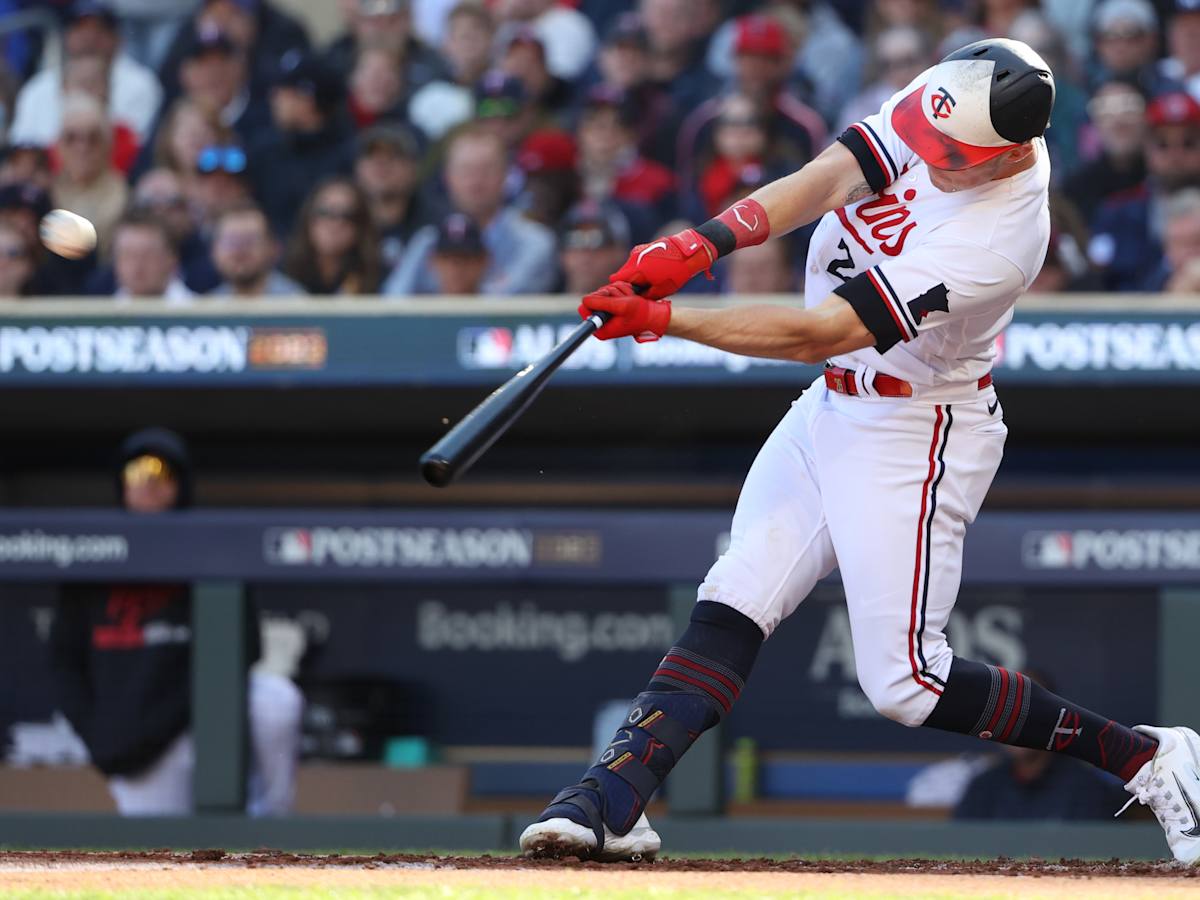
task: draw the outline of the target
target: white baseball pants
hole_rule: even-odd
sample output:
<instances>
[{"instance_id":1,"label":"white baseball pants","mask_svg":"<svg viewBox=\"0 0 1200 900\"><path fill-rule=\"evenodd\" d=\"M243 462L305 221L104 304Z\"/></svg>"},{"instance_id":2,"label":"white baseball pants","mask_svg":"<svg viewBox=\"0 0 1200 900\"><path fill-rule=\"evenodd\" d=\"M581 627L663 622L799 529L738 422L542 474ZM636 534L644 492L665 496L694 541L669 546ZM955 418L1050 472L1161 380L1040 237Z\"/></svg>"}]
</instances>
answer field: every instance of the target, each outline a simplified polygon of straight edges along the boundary
<instances>
[{"instance_id":1,"label":"white baseball pants","mask_svg":"<svg viewBox=\"0 0 1200 900\"><path fill-rule=\"evenodd\" d=\"M930 403L912 399L848 396L829 391L820 377L792 406L762 447L745 480L732 522L730 546L710 570L698 592L698 599L726 603L758 624L766 637L804 600L819 579L839 567L845 589L860 687L881 714L912 727L923 723L941 695L953 656L944 632L959 589L964 533L976 516L1000 462L1007 432L994 390L971 385L956 394L961 402Z\"/></svg>"},{"instance_id":2,"label":"white baseball pants","mask_svg":"<svg viewBox=\"0 0 1200 900\"><path fill-rule=\"evenodd\" d=\"M303 696L292 681L276 674L251 670L247 679L250 752L247 792L247 813L252 816L284 815L290 811L294 796L296 772L299 755ZM195 764L194 746L190 730L176 738L147 769L134 775L110 777L108 786L120 813L127 816L186 815L193 811L192 781Z\"/></svg>"}]
</instances>

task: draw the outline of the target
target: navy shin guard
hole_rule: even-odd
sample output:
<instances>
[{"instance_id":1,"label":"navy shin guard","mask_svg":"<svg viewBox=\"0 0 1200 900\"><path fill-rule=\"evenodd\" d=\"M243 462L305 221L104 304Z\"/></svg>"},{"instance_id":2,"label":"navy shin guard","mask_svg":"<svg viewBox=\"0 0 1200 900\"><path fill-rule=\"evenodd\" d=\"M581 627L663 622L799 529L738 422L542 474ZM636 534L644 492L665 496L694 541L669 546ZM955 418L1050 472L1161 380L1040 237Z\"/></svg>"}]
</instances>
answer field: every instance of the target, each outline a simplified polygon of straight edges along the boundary
<instances>
[{"instance_id":1,"label":"navy shin guard","mask_svg":"<svg viewBox=\"0 0 1200 900\"><path fill-rule=\"evenodd\" d=\"M590 826L597 834L597 846L603 846L603 826L619 836L629 832L668 773L701 733L719 722L737 700L764 638L761 631L749 618L725 605L704 600L696 605L688 629L659 665L645 690L636 697L623 725L580 783L567 788L556 796L539 820L562 817Z\"/></svg>"}]
</instances>

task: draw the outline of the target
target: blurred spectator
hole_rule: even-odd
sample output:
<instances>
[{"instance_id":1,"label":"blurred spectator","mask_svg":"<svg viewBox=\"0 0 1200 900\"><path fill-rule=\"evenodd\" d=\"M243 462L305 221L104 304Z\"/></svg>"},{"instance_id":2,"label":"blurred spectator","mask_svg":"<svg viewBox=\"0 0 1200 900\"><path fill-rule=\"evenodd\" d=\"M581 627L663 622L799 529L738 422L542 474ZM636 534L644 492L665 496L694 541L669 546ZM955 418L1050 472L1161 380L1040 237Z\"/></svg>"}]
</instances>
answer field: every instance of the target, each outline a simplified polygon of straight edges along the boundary
<instances>
[{"instance_id":1,"label":"blurred spectator","mask_svg":"<svg viewBox=\"0 0 1200 900\"><path fill-rule=\"evenodd\" d=\"M354 151L353 134L342 108L344 96L341 77L316 56L287 57L270 96L273 127L249 148L254 189L277 235L285 233L290 229L303 202L314 184L332 175L348 172L352 166Z\"/></svg>"},{"instance_id":2,"label":"blurred spectator","mask_svg":"<svg viewBox=\"0 0 1200 900\"><path fill-rule=\"evenodd\" d=\"M219 144L202 149L193 172L184 182L189 208L199 234L207 244L215 227L216 220L228 209L247 203L252 199L251 187L247 175L247 158L243 149L236 144Z\"/></svg>"},{"instance_id":3,"label":"blurred spectator","mask_svg":"<svg viewBox=\"0 0 1200 900\"><path fill-rule=\"evenodd\" d=\"M1103 289L1102 279L1087 257L1089 236L1083 217L1070 201L1059 192L1052 190L1049 198L1050 220L1050 237L1046 258L1029 291L1036 293L1061 293L1081 291L1099 291Z\"/></svg>"},{"instance_id":4,"label":"blurred spectator","mask_svg":"<svg viewBox=\"0 0 1200 900\"><path fill-rule=\"evenodd\" d=\"M1144 181L1146 174L1144 147L1145 112L1146 103L1139 91L1131 83L1112 81L1100 86L1087 106L1102 152L1094 159L1085 163L1064 180L1063 192L1079 211L1085 222L1090 222L1102 203L1113 196L1137 187Z\"/></svg>"},{"instance_id":5,"label":"blurred spectator","mask_svg":"<svg viewBox=\"0 0 1200 900\"><path fill-rule=\"evenodd\" d=\"M776 0L759 11L777 18L789 30L791 41L799 50L793 60L793 74L813 87L812 104L827 122L836 121L842 109L860 90L863 64L863 48L858 38L826 0ZM711 40L707 64L712 72L722 78L732 77L734 70L733 59L737 33L737 20L722 25Z\"/></svg>"},{"instance_id":6,"label":"blurred spectator","mask_svg":"<svg viewBox=\"0 0 1200 900\"><path fill-rule=\"evenodd\" d=\"M50 634L51 659L60 708L85 743L93 764L108 778L109 789L122 815L181 815L191 812L194 759L191 732L191 600L187 584L71 586L62 590ZM253 815L283 815L292 807L303 698L290 679L255 669L247 673L247 715L249 727L249 776L247 780L247 812ZM162 516L190 506L192 491L191 457L183 440L173 432L155 427L132 434L121 446L114 475L120 504L133 515ZM260 638L255 622L249 620L248 662L258 659Z\"/></svg>"},{"instance_id":7,"label":"blurred spectator","mask_svg":"<svg viewBox=\"0 0 1200 900\"><path fill-rule=\"evenodd\" d=\"M649 48L648 56L650 79L662 86L671 98L674 106L685 114L716 93L718 84L705 66L704 53L708 32L703 32L697 22L697 0L640 0L639 9Z\"/></svg>"},{"instance_id":8,"label":"blurred spectator","mask_svg":"<svg viewBox=\"0 0 1200 900\"><path fill-rule=\"evenodd\" d=\"M142 299L162 299L174 305L188 304L194 295L179 278L177 250L166 225L162 220L147 213L134 211L128 214L116 226L113 238L113 265L116 285L113 296L125 300Z\"/></svg>"},{"instance_id":9,"label":"blurred spectator","mask_svg":"<svg viewBox=\"0 0 1200 900\"><path fill-rule=\"evenodd\" d=\"M28 289L29 295L61 295L82 293L84 282L95 263L94 253L81 261L69 261L48 252L41 243L38 232L41 219L53 207L49 192L32 182L16 181L0 185L0 226L14 229L32 250L32 257L36 270Z\"/></svg>"},{"instance_id":10,"label":"blurred spectator","mask_svg":"<svg viewBox=\"0 0 1200 900\"><path fill-rule=\"evenodd\" d=\"M1170 195L1185 188L1200 186L1200 104L1186 93L1179 92L1159 97L1148 106L1145 151L1149 175L1143 186L1125 195L1118 195L1102 206L1093 224L1093 236L1089 245L1089 257L1103 271L1106 285L1111 290L1149 290L1162 259L1162 228L1164 204Z\"/></svg>"},{"instance_id":11,"label":"blurred spectator","mask_svg":"<svg viewBox=\"0 0 1200 900\"><path fill-rule=\"evenodd\" d=\"M355 182L346 177L335 176L320 183L307 198L300 213L287 249L284 273L309 293L320 295L360 295L377 293L380 287L381 271L378 239L371 221L366 198Z\"/></svg>"},{"instance_id":12,"label":"blurred spectator","mask_svg":"<svg viewBox=\"0 0 1200 900\"><path fill-rule=\"evenodd\" d=\"M1159 25L1157 13L1149 0L1103 0L1096 9L1094 20L1094 45L1098 63L1089 69L1094 85L1116 78L1135 82L1146 95L1152 97L1172 89L1173 83L1162 76L1156 65L1159 42Z\"/></svg>"},{"instance_id":13,"label":"blurred spectator","mask_svg":"<svg viewBox=\"0 0 1200 900\"><path fill-rule=\"evenodd\" d=\"M641 155L638 151L635 128L638 112L628 97L597 87L589 96L578 126L580 159L579 166L583 196L598 201L615 200L620 202L633 223L636 240L648 232L655 232L662 223L676 215L676 177L670 169Z\"/></svg>"},{"instance_id":14,"label":"blurred spectator","mask_svg":"<svg viewBox=\"0 0 1200 900\"><path fill-rule=\"evenodd\" d=\"M700 174L698 186L706 217L718 216L726 207L724 202L740 179L745 166L764 166L767 161L769 139L765 120L751 99L741 94L730 94L723 98L713 134L713 157Z\"/></svg>"},{"instance_id":15,"label":"blurred spectator","mask_svg":"<svg viewBox=\"0 0 1200 900\"><path fill-rule=\"evenodd\" d=\"M1042 750L1004 745L1000 757L995 764L978 775L968 784L965 794L954 809L953 817L958 820L1108 820L1127 798L1120 783L1074 759Z\"/></svg>"},{"instance_id":16,"label":"blurred spectator","mask_svg":"<svg viewBox=\"0 0 1200 900\"><path fill-rule=\"evenodd\" d=\"M194 100L182 97L173 103L162 119L155 138L152 156L152 166L168 168L182 176L187 176L196 170L197 160L204 147L232 143L233 131L220 124L217 114L208 112Z\"/></svg>"},{"instance_id":17,"label":"blurred spectator","mask_svg":"<svg viewBox=\"0 0 1200 900\"><path fill-rule=\"evenodd\" d=\"M418 229L433 221L435 217L429 202L418 189L420 153L416 139L408 129L398 124L383 124L363 132L358 142L358 155L354 167L355 180L367 199L371 219L381 243L380 249L383 271L390 271L399 261L406 246Z\"/></svg>"},{"instance_id":18,"label":"blurred spectator","mask_svg":"<svg viewBox=\"0 0 1200 900\"><path fill-rule=\"evenodd\" d=\"M532 102L522 82L498 69L493 69L486 73L476 86L475 92L474 127L493 131L504 140L510 151L514 151L524 139L541 125L538 110Z\"/></svg>"},{"instance_id":19,"label":"blurred spectator","mask_svg":"<svg viewBox=\"0 0 1200 900\"><path fill-rule=\"evenodd\" d=\"M26 295L33 283L37 267L35 249L26 234L11 224L0 222L0 298L7 299L17 298Z\"/></svg>"},{"instance_id":20,"label":"blurred spectator","mask_svg":"<svg viewBox=\"0 0 1200 900\"><path fill-rule=\"evenodd\" d=\"M726 262L721 292L737 296L761 294L787 294L795 292L798 288L796 271L791 262L791 248L787 241L778 240L742 249L751 252L733 254Z\"/></svg>"},{"instance_id":21,"label":"blurred spectator","mask_svg":"<svg viewBox=\"0 0 1200 900\"><path fill-rule=\"evenodd\" d=\"M193 216L187 197L184 180L175 172L166 168L157 168L147 172L138 180L134 188L130 208L158 218L165 224L178 251L181 276L188 289L198 294L208 293L220 280L210 257L208 243Z\"/></svg>"},{"instance_id":22,"label":"blurred spectator","mask_svg":"<svg viewBox=\"0 0 1200 900\"><path fill-rule=\"evenodd\" d=\"M914 24L891 26L879 31L872 43L868 74L873 80L848 105L837 120L836 130L839 134L852 124L878 112L886 100L905 87L923 71L935 62L932 45L927 32Z\"/></svg>"},{"instance_id":23,"label":"blurred spectator","mask_svg":"<svg viewBox=\"0 0 1200 900\"><path fill-rule=\"evenodd\" d=\"M370 47L380 48L390 51L398 60L406 96L432 81L449 79L446 64L434 50L427 46L414 34L409 0L338 0L348 27L347 33L330 45L325 55L326 61L334 70L348 76L361 50Z\"/></svg>"},{"instance_id":24,"label":"blurred spectator","mask_svg":"<svg viewBox=\"0 0 1200 900\"><path fill-rule=\"evenodd\" d=\"M531 104L541 115L557 115L564 111L571 99L569 84L551 72L547 64L547 52L541 36L529 27L511 32L499 56L499 68L507 75L520 81Z\"/></svg>"},{"instance_id":25,"label":"blurred spectator","mask_svg":"<svg viewBox=\"0 0 1200 900\"><path fill-rule=\"evenodd\" d=\"M40 240L38 235L40 219L53 208L48 192L34 184L17 181L6 183L0 187L0 223L15 228L31 242L36 242L40 247Z\"/></svg>"},{"instance_id":26,"label":"blurred spectator","mask_svg":"<svg viewBox=\"0 0 1200 900\"><path fill-rule=\"evenodd\" d=\"M553 229L557 227L562 217L579 196L579 177L577 171L577 148L573 137L565 131L546 129L530 135L518 150L516 162L524 177L523 191L517 201L527 218Z\"/></svg>"},{"instance_id":27,"label":"blurred spectator","mask_svg":"<svg viewBox=\"0 0 1200 900\"><path fill-rule=\"evenodd\" d=\"M470 118L475 105L474 88L489 68L495 27L491 15L486 8L470 0L464 0L455 4L448 17L441 52L449 67L449 79L430 82L414 92L408 106L409 119L431 140L440 139L450 128Z\"/></svg>"},{"instance_id":28,"label":"blurred spectator","mask_svg":"<svg viewBox=\"0 0 1200 900\"><path fill-rule=\"evenodd\" d=\"M1174 9L1168 21L1167 38L1169 57L1160 62L1160 71L1168 79L1181 83L1194 99L1200 100L1200 0L1174 0Z\"/></svg>"},{"instance_id":29,"label":"blurred spectator","mask_svg":"<svg viewBox=\"0 0 1200 900\"><path fill-rule=\"evenodd\" d=\"M638 122L638 146L646 156L666 165L674 165L680 117L670 93L662 83L651 78L651 61L649 41L640 16L633 12L627 12L613 20L598 54L596 66L598 83L608 89L625 93L641 111Z\"/></svg>"},{"instance_id":30,"label":"blurred spectator","mask_svg":"<svg viewBox=\"0 0 1200 900\"><path fill-rule=\"evenodd\" d=\"M559 259L565 277L564 292L578 296L594 291L608 282L609 275L621 266L628 254L632 241L628 222L622 212L614 205L585 200L573 207L566 216L561 229Z\"/></svg>"},{"instance_id":31,"label":"blurred spectator","mask_svg":"<svg viewBox=\"0 0 1200 900\"><path fill-rule=\"evenodd\" d=\"M49 192L53 178L50 167L49 154L45 148L34 145L11 144L0 148L0 185L15 184L30 184Z\"/></svg>"},{"instance_id":32,"label":"blurred spectator","mask_svg":"<svg viewBox=\"0 0 1200 900\"><path fill-rule=\"evenodd\" d=\"M972 21L991 37L1007 37L1015 20L1025 11L1040 6L1040 0L975 0Z\"/></svg>"},{"instance_id":33,"label":"blurred spectator","mask_svg":"<svg viewBox=\"0 0 1200 900\"><path fill-rule=\"evenodd\" d=\"M556 281L555 240L549 229L523 217L516 207L504 205L504 193L510 155L504 141L494 132L476 125L453 136L447 151L444 175L450 201L456 210L469 216L481 230L491 260L480 289L485 294L505 295L549 292ZM435 228L426 227L414 237L400 262L385 284L385 294L404 295L433 292L437 287L428 261L437 237Z\"/></svg>"},{"instance_id":34,"label":"blurred spectator","mask_svg":"<svg viewBox=\"0 0 1200 900\"><path fill-rule=\"evenodd\" d=\"M537 35L544 50L546 65L553 77L565 80L571 80L581 75L590 64L596 48L596 35L592 22L579 11L560 4L555 0L495 0L491 7L500 25L500 46L507 46L512 32L525 28L532 29Z\"/></svg>"},{"instance_id":35,"label":"blurred spectator","mask_svg":"<svg viewBox=\"0 0 1200 900\"><path fill-rule=\"evenodd\" d=\"M878 57L879 38L887 31L915 29L921 36L921 43L928 48L935 47L945 34L945 24L937 0L876 0L868 5L864 38L871 49L872 58L868 63L868 68L873 62L876 69L883 68Z\"/></svg>"},{"instance_id":36,"label":"blurred spectator","mask_svg":"<svg viewBox=\"0 0 1200 900\"><path fill-rule=\"evenodd\" d=\"M97 229L99 254L107 257L114 225L124 211L129 188L122 174L111 165L111 128L104 109L93 97L83 94L74 94L64 98L61 114L62 128L57 144L60 169L53 182L52 194L56 206L68 209L90 220Z\"/></svg>"},{"instance_id":37,"label":"blurred spectator","mask_svg":"<svg viewBox=\"0 0 1200 900\"><path fill-rule=\"evenodd\" d=\"M108 0L108 5L119 16L125 49L135 60L153 70L158 70L168 51L172 40L192 13L196 5L196 0Z\"/></svg>"},{"instance_id":38,"label":"blurred spectator","mask_svg":"<svg viewBox=\"0 0 1200 900\"><path fill-rule=\"evenodd\" d=\"M263 91L257 90L251 80L246 54L228 34L211 26L190 32L178 51L180 83L184 96L191 100L213 121L236 132L243 142L251 140L266 126L269 116L268 108L262 99Z\"/></svg>"},{"instance_id":39,"label":"blurred spectator","mask_svg":"<svg viewBox=\"0 0 1200 900\"><path fill-rule=\"evenodd\" d=\"M1164 203L1163 260L1159 270L1152 275L1146 285L1148 289L1180 294L1200 294L1200 188L1188 187L1174 194Z\"/></svg>"},{"instance_id":40,"label":"blurred spectator","mask_svg":"<svg viewBox=\"0 0 1200 900\"><path fill-rule=\"evenodd\" d=\"M161 100L162 92L157 75L121 52L117 20L111 10L99 0L78 0L70 11L64 33L64 51L67 62L79 56L98 55L109 61L108 111L112 121L128 125L144 141ZM46 146L52 143L61 130L64 95L61 68L53 65L41 71L27 82L20 92L9 137L10 142Z\"/></svg>"},{"instance_id":41,"label":"blurred spectator","mask_svg":"<svg viewBox=\"0 0 1200 900\"><path fill-rule=\"evenodd\" d=\"M349 109L355 124L359 129L371 126L382 118L403 118L403 85L397 58L387 48L369 47L360 51L348 80L349 92Z\"/></svg>"},{"instance_id":42,"label":"blurred spectator","mask_svg":"<svg viewBox=\"0 0 1200 900\"><path fill-rule=\"evenodd\" d=\"M430 262L437 293L448 295L474 295L481 293L481 286L490 262L490 258L479 228L472 219L461 213L451 213L437 225L437 236L430 258Z\"/></svg>"},{"instance_id":43,"label":"blurred spectator","mask_svg":"<svg viewBox=\"0 0 1200 900\"><path fill-rule=\"evenodd\" d=\"M110 60L99 54L82 54L67 60L64 64L63 86L64 94L86 94L91 96L106 110L109 106L108 90ZM112 164L122 173L127 174L133 166L138 155L139 137L127 124L113 120L111 127Z\"/></svg>"},{"instance_id":44,"label":"blurred spectator","mask_svg":"<svg viewBox=\"0 0 1200 900\"><path fill-rule=\"evenodd\" d=\"M738 19L734 52L735 73L732 90L750 99L756 108L755 114L768 132L772 143L772 156L788 163L791 168L798 168L815 156L827 143L825 123L817 112L802 102L786 85L795 48L787 31L778 19L765 15L753 15ZM711 128L721 112L724 101L723 97L713 97L700 105L685 119L679 133L677 159L683 181L690 184L701 157L712 140Z\"/></svg>"},{"instance_id":45,"label":"blurred spectator","mask_svg":"<svg viewBox=\"0 0 1200 900\"><path fill-rule=\"evenodd\" d=\"M279 10L268 0L201 0L190 27L184 26L176 35L161 69L164 89L172 99L179 89L175 73L181 73L181 61L188 54L195 35L219 33L227 37L248 66L247 81L254 96L261 96L272 83L278 68L278 61L288 54L309 52L309 42L306 30L299 22Z\"/></svg>"},{"instance_id":46,"label":"blurred spectator","mask_svg":"<svg viewBox=\"0 0 1200 900\"><path fill-rule=\"evenodd\" d=\"M212 256L217 269L223 280L211 293L212 296L247 298L279 296L297 297L306 294L301 286L277 270L280 248L262 211L251 203L226 210L217 219L214 230Z\"/></svg>"}]
</instances>

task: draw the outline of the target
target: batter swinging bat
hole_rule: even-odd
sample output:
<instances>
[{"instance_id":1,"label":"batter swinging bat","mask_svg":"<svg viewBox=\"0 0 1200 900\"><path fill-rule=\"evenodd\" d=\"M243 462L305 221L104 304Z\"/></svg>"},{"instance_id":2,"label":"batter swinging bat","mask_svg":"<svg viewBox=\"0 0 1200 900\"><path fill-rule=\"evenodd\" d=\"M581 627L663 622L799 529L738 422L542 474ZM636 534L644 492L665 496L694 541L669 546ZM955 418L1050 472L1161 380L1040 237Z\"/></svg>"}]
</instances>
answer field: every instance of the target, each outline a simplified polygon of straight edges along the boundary
<instances>
[{"instance_id":1,"label":"batter swinging bat","mask_svg":"<svg viewBox=\"0 0 1200 900\"><path fill-rule=\"evenodd\" d=\"M445 487L466 471L499 438L536 398L552 375L591 335L611 318L611 314L599 310L583 321L555 347L541 358L527 366L490 394L419 458L421 471L426 481L433 486Z\"/></svg>"}]
</instances>

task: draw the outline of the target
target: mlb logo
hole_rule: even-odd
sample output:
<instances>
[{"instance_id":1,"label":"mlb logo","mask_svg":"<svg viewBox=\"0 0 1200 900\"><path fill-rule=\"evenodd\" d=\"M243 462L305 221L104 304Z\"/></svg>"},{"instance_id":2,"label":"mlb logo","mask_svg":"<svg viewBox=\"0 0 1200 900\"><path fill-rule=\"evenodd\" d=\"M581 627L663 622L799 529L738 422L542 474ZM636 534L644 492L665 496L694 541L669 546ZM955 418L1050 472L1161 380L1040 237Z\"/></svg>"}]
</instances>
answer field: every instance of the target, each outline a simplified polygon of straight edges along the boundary
<instances>
[{"instance_id":1,"label":"mlb logo","mask_svg":"<svg viewBox=\"0 0 1200 900\"><path fill-rule=\"evenodd\" d=\"M500 327L479 327L460 330L458 337L458 356L460 364L466 368L479 369L493 369L510 367L513 354L513 334L511 329Z\"/></svg>"},{"instance_id":2,"label":"mlb logo","mask_svg":"<svg viewBox=\"0 0 1200 900\"><path fill-rule=\"evenodd\" d=\"M264 555L267 562L274 565L304 565L312 562L312 537L309 530L298 528L274 528L267 530L264 536Z\"/></svg>"},{"instance_id":3,"label":"mlb logo","mask_svg":"<svg viewBox=\"0 0 1200 900\"><path fill-rule=\"evenodd\" d=\"M1023 559L1027 568L1042 569L1055 569L1068 568L1072 565L1073 555L1073 540L1070 532L1034 532L1026 535L1023 544Z\"/></svg>"}]
</instances>

